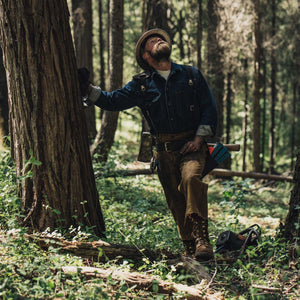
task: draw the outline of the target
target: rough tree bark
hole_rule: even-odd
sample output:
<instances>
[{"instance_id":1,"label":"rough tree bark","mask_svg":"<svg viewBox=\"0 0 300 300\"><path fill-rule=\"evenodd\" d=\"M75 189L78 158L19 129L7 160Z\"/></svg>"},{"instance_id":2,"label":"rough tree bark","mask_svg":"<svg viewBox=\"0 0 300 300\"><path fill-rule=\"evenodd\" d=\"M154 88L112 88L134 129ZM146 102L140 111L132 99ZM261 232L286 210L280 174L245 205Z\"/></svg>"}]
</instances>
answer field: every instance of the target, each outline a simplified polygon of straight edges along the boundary
<instances>
[{"instance_id":1,"label":"rough tree bark","mask_svg":"<svg viewBox=\"0 0 300 300\"><path fill-rule=\"evenodd\" d=\"M77 64L78 68L85 67L89 69L90 73L90 80L93 81L93 71L92 34L93 25L92 22L92 5L91 0L72 0L72 17L73 25L74 41L76 57ZM85 109L85 113L88 130L88 135L90 140L95 138L97 132L96 128L95 113L95 107L91 106Z\"/></svg>"},{"instance_id":2,"label":"rough tree bark","mask_svg":"<svg viewBox=\"0 0 300 300\"><path fill-rule=\"evenodd\" d=\"M3 63L3 56L1 48L0 51L0 144L4 143L3 142L3 138L9 134L8 123L9 110L8 107L8 98L7 87L5 69Z\"/></svg>"},{"instance_id":3,"label":"rough tree bark","mask_svg":"<svg viewBox=\"0 0 300 300\"><path fill-rule=\"evenodd\" d=\"M114 90L121 87L123 76L123 30L124 0L110 0L110 33L109 44L110 42L109 50L110 54L109 55L110 74L109 83L109 90ZM118 120L119 112L104 111L102 118L101 128L97 135L93 144L90 150L92 156L96 151L99 155L99 161L105 162L107 160L109 152L113 144Z\"/></svg>"},{"instance_id":4,"label":"rough tree bark","mask_svg":"<svg viewBox=\"0 0 300 300\"><path fill-rule=\"evenodd\" d=\"M254 161L253 166L255 172L261 172L260 153L261 149L260 148L261 144L260 123L260 69L261 49L261 45L260 22L260 0L253 0L254 4L254 30L255 42L254 65L254 70L253 79L254 83L253 92L253 159Z\"/></svg>"},{"instance_id":5,"label":"rough tree bark","mask_svg":"<svg viewBox=\"0 0 300 300\"><path fill-rule=\"evenodd\" d=\"M16 172L19 179L19 192L25 213L24 223L35 230L42 231L48 228L53 229L61 226L65 228L83 226L93 227L95 233L101 237L105 229L92 167L87 136L87 129L80 97L77 75L77 69L69 22L69 13L66 1L43 0L0 0L0 37L5 59L5 64L8 86L10 114L11 146L12 156L16 165Z\"/></svg>"}]
</instances>

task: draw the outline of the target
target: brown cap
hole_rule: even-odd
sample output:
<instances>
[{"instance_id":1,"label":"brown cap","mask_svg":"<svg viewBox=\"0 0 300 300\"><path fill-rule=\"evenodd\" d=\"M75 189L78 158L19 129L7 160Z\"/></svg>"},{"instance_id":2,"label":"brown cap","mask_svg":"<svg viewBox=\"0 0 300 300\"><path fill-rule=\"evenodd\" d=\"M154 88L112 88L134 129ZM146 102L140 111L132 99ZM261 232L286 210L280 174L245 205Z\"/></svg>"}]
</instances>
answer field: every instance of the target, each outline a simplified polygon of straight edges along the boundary
<instances>
[{"instance_id":1,"label":"brown cap","mask_svg":"<svg viewBox=\"0 0 300 300\"><path fill-rule=\"evenodd\" d=\"M143 33L141 37L139 39L136 46L136 59L140 67L145 70L149 69L150 67L147 62L143 59L141 51L141 48L144 47L144 42L151 36L159 36L171 46L171 41L170 37L167 32L161 29L155 28L157 29L152 29Z\"/></svg>"}]
</instances>

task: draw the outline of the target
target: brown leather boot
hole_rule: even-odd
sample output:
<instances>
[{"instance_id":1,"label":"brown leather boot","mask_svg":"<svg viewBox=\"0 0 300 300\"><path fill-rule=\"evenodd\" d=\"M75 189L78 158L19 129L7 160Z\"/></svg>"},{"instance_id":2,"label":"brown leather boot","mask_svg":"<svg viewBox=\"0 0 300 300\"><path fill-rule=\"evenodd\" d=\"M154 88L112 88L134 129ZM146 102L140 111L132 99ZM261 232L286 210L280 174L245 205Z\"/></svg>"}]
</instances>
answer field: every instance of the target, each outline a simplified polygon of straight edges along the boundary
<instances>
[{"instance_id":1,"label":"brown leather boot","mask_svg":"<svg viewBox=\"0 0 300 300\"><path fill-rule=\"evenodd\" d=\"M182 240L185 250L184 255L185 256L193 258L193 255L194 257L196 247L195 246L195 240Z\"/></svg>"},{"instance_id":2,"label":"brown leather boot","mask_svg":"<svg viewBox=\"0 0 300 300\"><path fill-rule=\"evenodd\" d=\"M213 248L211 244L210 243L208 233L208 220L204 220L204 219L197 215L193 214L191 218L193 225L192 235L195 239L195 257L196 259L201 261L205 261L209 260L213 258Z\"/></svg>"}]
</instances>

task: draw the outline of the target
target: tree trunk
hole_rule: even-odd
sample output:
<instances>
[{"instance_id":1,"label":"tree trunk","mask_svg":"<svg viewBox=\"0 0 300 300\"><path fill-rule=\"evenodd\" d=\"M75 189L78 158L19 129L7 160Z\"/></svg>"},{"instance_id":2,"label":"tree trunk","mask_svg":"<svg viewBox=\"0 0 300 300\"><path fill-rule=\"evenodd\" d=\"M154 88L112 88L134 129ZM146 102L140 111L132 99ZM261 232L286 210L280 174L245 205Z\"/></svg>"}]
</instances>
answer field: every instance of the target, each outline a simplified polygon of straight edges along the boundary
<instances>
[{"instance_id":1,"label":"tree trunk","mask_svg":"<svg viewBox=\"0 0 300 300\"><path fill-rule=\"evenodd\" d=\"M105 46L104 41L103 30L104 32L103 25L103 1L101 0L99 0L98 4L99 6L99 11L98 9L99 17L99 46L100 66L100 86L104 91L106 86L105 75L105 69L104 50Z\"/></svg>"},{"instance_id":2,"label":"tree trunk","mask_svg":"<svg viewBox=\"0 0 300 300\"><path fill-rule=\"evenodd\" d=\"M275 0L272 0L271 4L272 18L272 22L271 37L273 41L273 43L271 51L271 97L270 116L269 139L269 156L270 154L269 172L270 174L274 173L275 161L275 109L277 93L276 92L276 46L274 41L276 33L276 5Z\"/></svg>"},{"instance_id":3,"label":"tree trunk","mask_svg":"<svg viewBox=\"0 0 300 300\"><path fill-rule=\"evenodd\" d=\"M202 48L203 31L202 18L202 14L203 16L202 9L202 0L198 0L198 12L197 31L197 67L200 71L201 70L202 64L202 52L201 54Z\"/></svg>"},{"instance_id":4,"label":"tree trunk","mask_svg":"<svg viewBox=\"0 0 300 300\"><path fill-rule=\"evenodd\" d=\"M161 28L168 32L172 40L173 36L173 33L172 35L171 29L168 23L169 19L168 16L168 12L169 6L166 0L162 0L158 1L154 0L148 0L146 5L144 6L147 7L146 12L143 13L144 17L143 22L143 27L144 31L148 30L152 28Z\"/></svg>"},{"instance_id":5,"label":"tree trunk","mask_svg":"<svg viewBox=\"0 0 300 300\"><path fill-rule=\"evenodd\" d=\"M93 27L92 22L92 7L91 0L72 0L72 15L74 38L75 49L76 55L76 59L78 68L85 67L89 69L90 73L90 80L93 81L93 69L92 32ZM95 109L94 105L89 107L85 108L85 113L88 130L88 135L90 140L94 139L96 135Z\"/></svg>"},{"instance_id":6,"label":"tree trunk","mask_svg":"<svg viewBox=\"0 0 300 300\"><path fill-rule=\"evenodd\" d=\"M60 227L92 227L97 235L101 236L105 229L93 172L89 149L83 108L80 97L77 74L77 69L69 22L69 14L66 1L36 0L27 1L13 0L0 0L0 36L5 58L5 64L8 86L10 114L11 146L12 156L16 165L16 172L19 179L19 193L25 213L24 223L38 231Z\"/></svg>"},{"instance_id":7,"label":"tree trunk","mask_svg":"<svg viewBox=\"0 0 300 300\"><path fill-rule=\"evenodd\" d=\"M266 134L266 130L267 126L266 121L266 108L267 104L266 95L267 84L266 86L267 68L267 63L264 49L261 49L261 58L262 78L261 80L262 84L262 97L263 101L262 112L262 117L261 136L262 136L261 141L261 171L264 171L265 156Z\"/></svg>"},{"instance_id":8,"label":"tree trunk","mask_svg":"<svg viewBox=\"0 0 300 300\"><path fill-rule=\"evenodd\" d=\"M110 0L110 39L109 55L110 75L109 90L114 90L121 87L123 76L123 26L124 4L124 0ZM109 152L113 144L118 120L119 112L104 111L102 118L101 128L97 135L93 145L91 147L91 152L92 156L96 151L99 155L99 161L105 162L107 160Z\"/></svg>"},{"instance_id":9,"label":"tree trunk","mask_svg":"<svg viewBox=\"0 0 300 300\"><path fill-rule=\"evenodd\" d=\"M292 109L292 119L291 138L291 170L293 170L294 166L295 148L295 134L297 110L296 111L297 95L297 89L298 83L295 81L293 84L293 90Z\"/></svg>"},{"instance_id":10,"label":"tree trunk","mask_svg":"<svg viewBox=\"0 0 300 300\"><path fill-rule=\"evenodd\" d=\"M248 126L249 110L248 99L248 81L249 77L248 72L248 61L246 58L244 61L244 92L245 96L244 105L244 110L243 129L243 154L242 152L243 157L242 170L246 172L247 166L246 167L247 148L248 134L247 130Z\"/></svg>"},{"instance_id":11,"label":"tree trunk","mask_svg":"<svg viewBox=\"0 0 300 300\"><path fill-rule=\"evenodd\" d=\"M289 210L285 223L285 229L284 234L286 239L290 241L292 241L298 239L298 243L299 243L300 233L300 226L299 228L300 220L300 208L299 210L300 204L300 152L298 152L296 164L294 172L294 175L293 179L294 183L294 187L291 193L291 196L289 206Z\"/></svg>"},{"instance_id":12,"label":"tree trunk","mask_svg":"<svg viewBox=\"0 0 300 300\"><path fill-rule=\"evenodd\" d=\"M232 93L231 84L232 78L231 80L232 75L229 71L227 74L227 86L226 105L226 144L229 144L230 142L231 121L232 107L232 102L231 104L232 98ZM231 169L231 158L228 158L223 164L225 169Z\"/></svg>"},{"instance_id":13,"label":"tree trunk","mask_svg":"<svg viewBox=\"0 0 300 300\"><path fill-rule=\"evenodd\" d=\"M223 136L224 128L224 106L223 102L224 90L224 68L223 51L220 45L217 37L217 33L219 25L220 20L218 10L218 0L208 0L207 5L208 23L207 36L208 74L207 78L211 89L215 99L218 112L218 124L216 134L219 138Z\"/></svg>"},{"instance_id":14,"label":"tree trunk","mask_svg":"<svg viewBox=\"0 0 300 300\"><path fill-rule=\"evenodd\" d=\"M8 97L7 86L5 70L3 63L3 56L1 48L0 49L0 145L4 142L3 138L9 134L8 123L9 112L8 105Z\"/></svg>"},{"instance_id":15,"label":"tree trunk","mask_svg":"<svg viewBox=\"0 0 300 300\"><path fill-rule=\"evenodd\" d=\"M253 162L254 171L259 172L261 171L260 154L261 149L260 148L261 144L260 123L260 68L261 48L260 19L260 0L254 0L254 30L255 42L254 65L254 70L253 79L254 83L253 94L253 156L254 164Z\"/></svg>"}]
</instances>

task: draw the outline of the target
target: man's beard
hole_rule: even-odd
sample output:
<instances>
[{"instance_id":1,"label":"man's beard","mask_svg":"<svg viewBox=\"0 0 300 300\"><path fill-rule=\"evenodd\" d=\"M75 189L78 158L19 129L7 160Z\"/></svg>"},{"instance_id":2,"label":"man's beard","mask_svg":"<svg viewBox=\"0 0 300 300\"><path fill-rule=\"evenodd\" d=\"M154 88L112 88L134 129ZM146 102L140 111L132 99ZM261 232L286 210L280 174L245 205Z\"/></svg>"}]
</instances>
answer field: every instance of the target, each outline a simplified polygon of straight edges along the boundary
<instances>
[{"instance_id":1,"label":"man's beard","mask_svg":"<svg viewBox=\"0 0 300 300\"><path fill-rule=\"evenodd\" d=\"M163 41L155 44L151 51L149 51L150 56L156 61L158 62L163 61L168 61L171 53L171 48L169 44L167 42Z\"/></svg>"}]
</instances>

